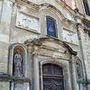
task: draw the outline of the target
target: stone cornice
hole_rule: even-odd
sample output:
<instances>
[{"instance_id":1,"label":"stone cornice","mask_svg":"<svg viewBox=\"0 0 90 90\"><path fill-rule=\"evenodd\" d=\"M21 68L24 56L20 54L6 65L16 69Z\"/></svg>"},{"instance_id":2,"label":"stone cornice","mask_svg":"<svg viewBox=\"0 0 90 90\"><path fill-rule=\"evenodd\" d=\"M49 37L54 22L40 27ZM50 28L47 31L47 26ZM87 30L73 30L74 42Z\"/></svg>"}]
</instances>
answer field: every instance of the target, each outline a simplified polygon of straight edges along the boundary
<instances>
[{"instance_id":1,"label":"stone cornice","mask_svg":"<svg viewBox=\"0 0 90 90\"><path fill-rule=\"evenodd\" d=\"M90 84L90 80L86 80L82 78L82 79L77 80L78 83L81 84Z\"/></svg>"},{"instance_id":2,"label":"stone cornice","mask_svg":"<svg viewBox=\"0 0 90 90\"><path fill-rule=\"evenodd\" d=\"M31 80L29 78L23 77L18 77L12 76L8 74L4 73L0 73L0 81L8 81L13 82L11 81L20 82L26 82L31 83Z\"/></svg>"}]
</instances>

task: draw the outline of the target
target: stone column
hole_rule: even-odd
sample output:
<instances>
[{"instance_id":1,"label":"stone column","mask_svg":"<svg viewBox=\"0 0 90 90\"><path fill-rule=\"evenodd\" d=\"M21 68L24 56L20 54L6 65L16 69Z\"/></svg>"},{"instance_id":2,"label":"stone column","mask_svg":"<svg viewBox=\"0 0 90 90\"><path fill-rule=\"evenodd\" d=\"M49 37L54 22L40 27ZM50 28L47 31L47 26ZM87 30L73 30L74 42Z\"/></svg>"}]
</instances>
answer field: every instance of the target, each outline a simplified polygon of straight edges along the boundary
<instances>
[{"instance_id":1,"label":"stone column","mask_svg":"<svg viewBox=\"0 0 90 90\"><path fill-rule=\"evenodd\" d=\"M72 75L73 81L72 79L73 83L73 90L79 90L79 89L77 81L77 77L76 79L77 75L76 77L77 73L76 73L75 60L73 54L72 57Z\"/></svg>"},{"instance_id":2,"label":"stone column","mask_svg":"<svg viewBox=\"0 0 90 90\"><path fill-rule=\"evenodd\" d=\"M32 75L33 79L33 85L34 83L33 88L35 90L40 90L39 87L39 65L38 58L37 49L39 48L35 47L34 50L33 55L32 59L33 57L33 64L32 62L33 66L33 77Z\"/></svg>"}]
</instances>

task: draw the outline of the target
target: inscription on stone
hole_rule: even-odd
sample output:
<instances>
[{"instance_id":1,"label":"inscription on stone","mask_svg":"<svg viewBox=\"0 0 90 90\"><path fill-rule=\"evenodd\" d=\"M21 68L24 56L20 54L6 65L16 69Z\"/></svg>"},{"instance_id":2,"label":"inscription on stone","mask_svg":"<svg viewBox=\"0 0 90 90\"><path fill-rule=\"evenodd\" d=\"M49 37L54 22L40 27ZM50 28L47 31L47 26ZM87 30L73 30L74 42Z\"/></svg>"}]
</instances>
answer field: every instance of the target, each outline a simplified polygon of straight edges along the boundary
<instances>
[{"instance_id":1,"label":"inscription on stone","mask_svg":"<svg viewBox=\"0 0 90 90\"><path fill-rule=\"evenodd\" d=\"M40 30L39 19L32 16L27 16L29 15L19 12L17 12L16 25L18 27L19 27L27 29L31 29L35 30L40 33Z\"/></svg>"},{"instance_id":2,"label":"inscription on stone","mask_svg":"<svg viewBox=\"0 0 90 90\"><path fill-rule=\"evenodd\" d=\"M70 31L70 32L66 30L63 30L63 40L67 42L73 43L74 44L78 44L78 38L76 33Z\"/></svg>"}]
</instances>

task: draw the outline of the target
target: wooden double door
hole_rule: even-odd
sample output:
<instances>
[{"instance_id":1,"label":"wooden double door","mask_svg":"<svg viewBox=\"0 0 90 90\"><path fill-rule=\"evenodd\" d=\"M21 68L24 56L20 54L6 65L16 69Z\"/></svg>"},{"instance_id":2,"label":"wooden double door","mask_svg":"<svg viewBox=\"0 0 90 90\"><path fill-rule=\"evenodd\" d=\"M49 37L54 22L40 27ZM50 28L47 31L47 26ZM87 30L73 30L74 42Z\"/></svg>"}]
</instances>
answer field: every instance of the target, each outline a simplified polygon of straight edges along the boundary
<instances>
[{"instance_id":1,"label":"wooden double door","mask_svg":"<svg viewBox=\"0 0 90 90\"><path fill-rule=\"evenodd\" d=\"M43 90L64 90L64 83L63 72L63 68L57 65L51 64L44 64L43 67Z\"/></svg>"}]
</instances>

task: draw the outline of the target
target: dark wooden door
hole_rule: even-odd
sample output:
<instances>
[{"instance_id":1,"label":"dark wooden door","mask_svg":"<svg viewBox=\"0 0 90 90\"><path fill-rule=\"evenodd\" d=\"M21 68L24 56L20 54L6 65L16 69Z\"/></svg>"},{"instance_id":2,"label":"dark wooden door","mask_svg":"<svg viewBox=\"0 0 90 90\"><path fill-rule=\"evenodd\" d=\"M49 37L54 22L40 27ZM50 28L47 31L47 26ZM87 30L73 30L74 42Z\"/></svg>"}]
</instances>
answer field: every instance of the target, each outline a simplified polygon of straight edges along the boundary
<instances>
[{"instance_id":1,"label":"dark wooden door","mask_svg":"<svg viewBox=\"0 0 90 90\"><path fill-rule=\"evenodd\" d=\"M64 86L63 77L63 71L62 67L57 66L59 65L49 64L44 64L43 67L43 90L64 90Z\"/></svg>"}]
</instances>

